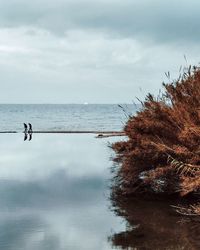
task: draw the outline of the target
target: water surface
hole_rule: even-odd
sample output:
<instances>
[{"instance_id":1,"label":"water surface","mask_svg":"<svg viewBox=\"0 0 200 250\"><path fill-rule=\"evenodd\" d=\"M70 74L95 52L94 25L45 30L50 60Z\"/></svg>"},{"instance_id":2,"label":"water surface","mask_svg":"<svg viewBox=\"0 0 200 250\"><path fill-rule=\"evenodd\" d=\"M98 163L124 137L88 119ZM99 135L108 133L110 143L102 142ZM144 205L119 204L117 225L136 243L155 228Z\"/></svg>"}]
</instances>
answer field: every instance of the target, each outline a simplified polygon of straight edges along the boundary
<instances>
[{"instance_id":1,"label":"water surface","mask_svg":"<svg viewBox=\"0 0 200 250\"><path fill-rule=\"evenodd\" d=\"M109 169L112 163L109 160L111 152L107 145L107 140L103 139L99 140L95 139L93 135L34 135L32 141L23 141L23 134L1 134L0 139L0 245L0 249L9 250L29 249L30 250L42 250L46 249L51 250L58 250L71 249L75 250L112 249L112 245L108 240L108 236L124 228L123 219L118 218L109 210L110 203L109 198Z\"/></svg>"},{"instance_id":2,"label":"water surface","mask_svg":"<svg viewBox=\"0 0 200 250\"><path fill-rule=\"evenodd\" d=\"M175 213L170 206L175 201L165 200L158 200L141 197L138 198L118 199L114 201L116 205L113 209L118 216L126 219L127 223L126 229L114 234L110 237L110 241L113 245L113 247L118 249L141 250L150 250L148 249L157 250L196 250L200 249L200 222L199 218L182 216Z\"/></svg>"},{"instance_id":3,"label":"water surface","mask_svg":"<svg viewBox=\"0 0 200 250\"><path fill-rule=\"evenodd\" d=\"M107 143L123 138L115 138L95 139L93 134L34 134L31 141L24 141L22 132L17 134L0 134L0 249L7 250L65 250L100 250L123 249L142 250L146 249L167 250L192 250L200 249L200 232L199 221L188 219L174 213L170 207L170 202L139 199L120 199L110 200L111 168L113 164L110 158L113 153Z\"/></svg>"},{"instance_id":4,"label":"water surface","mask_svg":"<svg viewBox=\"0 0 200 250\"><path fill-rule=\"evenodd\" d=\"M0 104L0 131L5 131L9 130L18 132L23 131L23 123L32 123L34 130L98 130L121 130L126 122L127 120L127 114L134 114L139 106L133 105L122 105L125 111L116 104L91 104L87 105L75 104L18 104Z\"/></svg>"}]
</instances>

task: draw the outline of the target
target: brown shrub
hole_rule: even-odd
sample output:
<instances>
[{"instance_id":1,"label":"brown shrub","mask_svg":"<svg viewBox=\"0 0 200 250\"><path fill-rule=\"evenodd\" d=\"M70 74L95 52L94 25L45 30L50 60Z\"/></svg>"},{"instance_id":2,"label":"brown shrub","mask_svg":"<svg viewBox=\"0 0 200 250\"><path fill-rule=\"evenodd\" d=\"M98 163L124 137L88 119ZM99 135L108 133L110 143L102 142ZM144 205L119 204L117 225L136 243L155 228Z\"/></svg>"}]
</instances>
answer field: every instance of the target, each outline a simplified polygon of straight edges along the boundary
<instances>
[{"instance_id":1,"label":"brown shrub","mask_svg":"<svg viewBox=\"0 0 200 250\"><path fill-rule=\"evenodd\" d=\"M155 98L150 93L142 104L142 109L129 119L124 129L127 136L128 140L124 142L118 142L112 145L116 153L116 161L121 164L117 172L118 182L118 191L124 194L128 194L136 192L162 192L166 194L177 194L181 196L191 195L199 192L200 188L200 68L196 67L189 67L178 80L168 84L163 84L165 90L161 97Z\"/></svg>"}]
</instances>

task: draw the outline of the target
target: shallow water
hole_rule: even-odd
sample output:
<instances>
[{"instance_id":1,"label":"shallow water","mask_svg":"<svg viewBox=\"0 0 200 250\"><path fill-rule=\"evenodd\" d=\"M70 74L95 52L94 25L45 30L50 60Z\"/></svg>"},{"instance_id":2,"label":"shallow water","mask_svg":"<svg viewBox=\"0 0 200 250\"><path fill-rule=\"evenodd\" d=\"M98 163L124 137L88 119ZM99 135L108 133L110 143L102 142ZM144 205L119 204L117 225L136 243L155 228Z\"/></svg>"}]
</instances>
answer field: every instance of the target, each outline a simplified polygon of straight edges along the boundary
<instances>
[{"instance_id":1,"label":"shallow water","mask_svg":"<svg viewBox=\"0 0 200 250\"><path fill-rule=\"evenodd\" d=\"M199 222L187 219L174 213L170 207L170 202L150 201L135 199L111 201L109 188L111 175L110 168L113 164L109 159L113 153L107 144L120 138L95 139L94 135L80 134L34 134L31 141L24 141L23 134L18 134L0 134L0 141L0 249L7 250L62 250L67 249L72 250L94 250L129 249L139 250L150 249L175 249L189 250L194 249L200 249L200 231Z\"/></svg>"},{"instance_id":2,"label":"shallow water","mask_svg":"<svg viewBox=\"0 0 200 250\"><path fill-rule=\"evenodd\" d=\"M34 135L32 141L23 141L23 134L14 134L10 135L2 134L0 138L0 245L0 249L9 250L34 249L41 250L46 249L51 250L71 249L75 250L82 249L111 249L111 244L108 240L108 236L124 228L121 218L116 218L109 208L110 204L109 199L109 168L112 164L109 160L111 152L107 146L107 140L103 139L99 140L95 139L93 135Z\"/></svg>"},{"instance_id":3,"label":"shallow water","mask_svg":"<svg viewBox=\"0 0 200 250\"><path fill-rule=\"evenodd\" d=\"M170 206L174 201L152 200L141 197L136 199L128 197L129 199L114 201L118 203L115 209L116 215L126 219L127 225L126 229L114 234L110 237L110 242L118 249L143 250L155 249L156 250L196 250L200 249L200 220L196 217L191 217L191 218L179 215L173 211Z\"/></svg>"}]
</instances>

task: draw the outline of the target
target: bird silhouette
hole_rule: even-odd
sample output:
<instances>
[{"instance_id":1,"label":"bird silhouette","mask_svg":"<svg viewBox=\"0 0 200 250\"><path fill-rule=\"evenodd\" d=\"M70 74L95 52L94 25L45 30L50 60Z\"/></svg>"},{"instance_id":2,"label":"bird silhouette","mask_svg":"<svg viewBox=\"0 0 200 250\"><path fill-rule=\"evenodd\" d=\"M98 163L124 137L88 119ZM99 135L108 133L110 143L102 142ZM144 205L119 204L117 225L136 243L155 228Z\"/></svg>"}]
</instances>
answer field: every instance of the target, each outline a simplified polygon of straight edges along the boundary
<instances>
[{"instance_id":1,"label":"bird silhouette","mask_svg":"<svg viewBox=\"0 0 200 250\"><path fill-rule=\"evenodd\" d=\"M24 123L24 133L25 133L29 132L27 131L28 127L26 123Z\"/></svg>"},{"instance_id":2,"label":"bird silhouette","mask_svg":"<svg viewBox=\"0 0 200 250\"><path fill-rule=\"evenodd\" d=\"M29 141L33 140L32 139L32 133L29 133Z\"/></svg>"},{"instance_id":3,"label":"bird silhouette","mask_svg":"<svg viewBox=\"0 0 200 250\"><path fill-rule=\"evenodd\" d=\"M24 136L24 141L26 141L28 136L27 137L27 133L25 133Z\"/></svg>"},{"instance_id":4,"label":"bird silhouette","mask_svg":"<svg viewBox=\"0 0 200 250\"><path fill-rule=\"evenodd\" d=\"M29 128L28 133L32 133L32 125L29 123L28 122Z\"/></svg>"}]
</instances>

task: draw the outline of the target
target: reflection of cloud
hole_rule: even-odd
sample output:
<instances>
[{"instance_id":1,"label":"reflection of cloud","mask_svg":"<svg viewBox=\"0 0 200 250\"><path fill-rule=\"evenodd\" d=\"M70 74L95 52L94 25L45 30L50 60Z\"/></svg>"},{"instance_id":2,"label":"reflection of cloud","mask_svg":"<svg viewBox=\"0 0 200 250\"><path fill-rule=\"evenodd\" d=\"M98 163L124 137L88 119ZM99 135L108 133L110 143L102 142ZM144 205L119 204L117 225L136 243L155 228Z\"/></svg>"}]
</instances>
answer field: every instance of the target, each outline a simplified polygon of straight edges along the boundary
<instances>
[{"instance_id":1,"label":"reflection of cloud","mask_svg":"<svg viewBox=\"0 0 200 250\"><path fill-rule=\"evenodd\" d=\"M30 215L28 216L18 216L14 218L6 217L0 219L0 248L5 250L24 249L24 246L28 246L28 238L27 236L32 234L33 232L36 233L43 229L44 225L42 225L40 219L36 216L31 217Z\"/></svg>"},{"instance_id":2,"label":"reflection of cloud","mask_svg":"<svg viewBox=\"0 0 200 250\"><path fill-rule=\"evenodd\" d=\"M102 193L105 189L105 182L104 177L100 176L94 176L78 178L72 178L66 175L66 172L63 170L59 170L50 176L45 179L40 179L36 181L8 180L4 180L0 181L0 186L1 208L14 209L17 207L37 207L41 209L52 207L66 206L72 207L81 205L82 206L89 205L91 201L96 205L101 203L103 198Z\"/></svg>"},{"instance_id":3,"label":"reflection of cloud","mask_svg":"<svg viewBox=\"0 0 200 250\"><path fill-rule=\"evenodd\" d=\"M0 155L0 249L11 250L19 250L23 249L38 250L51 249L61 250L65 249L74 250L106 250L111 248L107 241L107 237L112 227L116 230L123 227L108 209L108 201L106 197L107 187L107 176L110 164L108 161L109 156L107 147L105 142L94 139L93 136L83 135L71 135L67 136L51 135L34 135L34 140L30 143L24 143L22 134L12 136L6 135L1 136Z\"/></svg>"},{"instance_id":4,"label":"reflection of cloud","mask_svg":"<svg viewBox=\"0 0 200 250\"><path fill-rule=\"evenodd\" d=\"M107 240L107 234L111 228L115 225L115 229L119 227L118 222L107 209L107 202L104 196L105 188L105 182L104 177L99 177L95 176L87 178L69 178L64 171L60 170L54 173L46 179L34 181L10 180L5 180L0 182L0 198L1 200L0 213L13 214L18 218L17 224L14 219L9 220L5 219L5 223L1 226L7 228L6 237L3 236L2 242L7 242L11 238L9 246L16 245L15 249L19 249L27 244L30 245L29 250L33 244L37 244L37 249L62 249L62 245L70 247L68 249L76 250L81 249L89 250L96 249L110 249ZM34 214L36 221L41 220L38 224L27 223L29 227L25 224L26 220L18 216L21 214L27 214L28 220ZM21 226L21 231L16 229ZM12 222L15 225L13 230ZM84 246L81 245L84 240Z\"/></svg>"},{"instance_id":5,"label":"reflection of cloud","mask_svg":"<svg viewBox=\"0 0 200 250\"><path fill-rule=\"evenodd\" d=\"M37 250L48 250L63 249L58 238L54 235L46 235L37 245ZM30 250L34 250L34 248L29 248Z\"/></svg>"},{"instance_id":6,"label":"reflection of cloud","mask_svg":"<svg viewBox=\"0 0 200 250\"><path fill-rule=\"evenodd\" d=\"M108 150L106 144L102 141L94 140L94 135L50 135L34 134L34 140L29 143L24 143L22 134L10 135L3 134L5 135L1 135L0 154L0 179L7 179L30 180L30 175L32 180L46 178L59 169L65 170L69 177L97 176L106 176L108 173L109 164L108 160L109 156Z\"/></svg>"}]
</instances>

